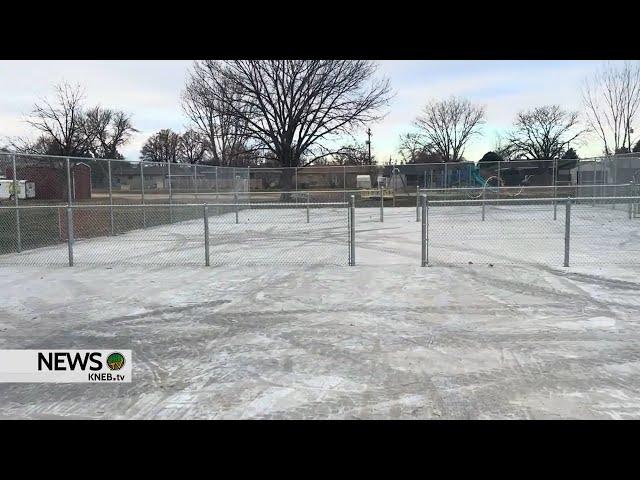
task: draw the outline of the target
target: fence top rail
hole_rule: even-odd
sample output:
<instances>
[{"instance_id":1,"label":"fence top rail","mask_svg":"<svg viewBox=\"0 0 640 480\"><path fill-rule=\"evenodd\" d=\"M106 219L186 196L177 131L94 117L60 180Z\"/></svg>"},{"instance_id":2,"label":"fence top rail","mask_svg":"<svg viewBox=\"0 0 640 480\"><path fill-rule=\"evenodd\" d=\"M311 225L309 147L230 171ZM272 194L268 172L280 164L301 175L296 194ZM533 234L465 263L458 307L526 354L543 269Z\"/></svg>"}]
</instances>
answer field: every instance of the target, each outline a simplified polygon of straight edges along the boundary
<instances>
[{"instance_id":1,"label":"fence top rail","mask_svg":"<svg viewBox=\"0 0 640 480\"><path fill-rule=\"evenodd\" d=\"M429 205L438 204L461 204L465 203L480 204L497 203L530 202L557 202L559 203L569 201L573 203L577 201L586 200L640 200L640 196L627 196L605 197L582 197L564 197L528 198L518 198L484 199L467 199L445 200L429 200Z\"/></svg>"},{"instance_id":2,"label":"fence top rail","mask_svg":"<svg viewBox=\"0 0 640 480\"><path fill-rule=\"evenodd\" d=\"M185 166L204 166L211 167L259 170L316 169L373 169L382 169L389 166L405 166L397 163L389 165L384 164L362 165L313 165L288 167L284 166L263 166L259 165L237 166L228 166L201 164L192 164L180 162L172 162L172 165ZM412 164L407 165L447 167L454 169L460 169L471 166L478 167L500 164L505 165L523 163L551 163L572 161L569 159L519 159L510 160L479 162L470 161L452 162L432 162ZM121 162L135 164L141 163L148 164L166 164L166 162L153 162L137 159L126 159L83 157L64 155L52 155L31 153L9 152L0 152L0 156L33 157L37 157L64 160L68 158L71 161L104 161ZM577 164L616 160L620 158L632 158L640 156L636 151L626 154L619 154L607 156L590 157L581 159L575 159Z\"/></svg>"},{"instance_id":3,"label":"fence top rail","mask_svg":"<svg viewBox=\"0 0 640 480\"><path fill-rule=\"evenodd\" d=\"M194 164L182 162L159 162L137 159L96 158L92 157L85 157L29 153L7 152L0 152L0 157L4 156L9 157L14 156L17 158L36 158L63 161L69 160L71 162L112 162L136 165L142 164L146 166L164 166L169 165L180 168L191 167L201 167L226 169L247 170L249 166L237 166L215 165L206 164L202 163L198 164ZM261 168L259 167L250 167L253 168ZM294 168L292 167L284 167L287 168Z\"/></svg>"},{"instance_id":4,"label":"fence top rail","mask_svg":"<svg viewBox=\"0 0 640 480\"><path fill-rule=\"evenodd\" d=\"M487 186L486 190L498 190L520 189L524 190L539 189L547 189L554 188L561 189L603 187L628 187L634 183L632 182L628 183L620 184L594 184L562 185L558 184L554 185L526 186ZM470 187L461 187L449 186L451 187L431 188L420 188L420 192L437 192L441 191L478 190L482 190L486 188L482 186Z\"/></svg>"},{"instance_id":5,"label":"fence top rail","mask_svg":"<svg viewBox=\"0 0 640 480\"><path fill-rule=\"evenodd\" d=\"M329 193L340 194L366 192L370 192L374 191L377 193L380 187L370 187L372 188L350 189L313 190L309 189L292 190L290 191L272 190L274 191L266 190L254 190L248 191L248 190L233 192L223 192L207 191L199 192L199 194L208 195L228 195L232 196L236 194L269 194L273 195L288 194L294 194L301 195L317 193ZM385 187L388 191L390 189Z\"/></svg>"},{"instance_id":6,"label":"fence top rail","mask_svg":"<svg viewBox=\"0 0 640 480\"><path fill-rule=\"evenodd\" d=\"M13 210L17 209L21 210L32 209L58 209L62 208L81 209L126 208L146 208L167 207L171 208L194 207L204 207L205 205L209 207L224 206L224 207L237 206L247 207L248 206L263 207L268 206L291 207L304 208L318 206L328 206L345 207L349 205L348 202L328 202L288 203L284 202L274 203L265 202L263 203L192 203L186 204L182 203L166 204L140 204L86 204L82 205L76 204L71 205L67 204L43 205L0 206L0 210Z\"/></svg>"}]
</instances>

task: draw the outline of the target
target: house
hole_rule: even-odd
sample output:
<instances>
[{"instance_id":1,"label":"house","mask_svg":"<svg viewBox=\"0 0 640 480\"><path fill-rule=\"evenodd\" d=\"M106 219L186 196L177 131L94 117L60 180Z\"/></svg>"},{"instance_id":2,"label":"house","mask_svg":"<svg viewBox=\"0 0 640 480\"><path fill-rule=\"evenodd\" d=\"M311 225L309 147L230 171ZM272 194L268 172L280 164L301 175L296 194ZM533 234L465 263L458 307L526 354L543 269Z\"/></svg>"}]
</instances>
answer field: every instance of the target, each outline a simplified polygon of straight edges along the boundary
<instances>
[{"instance_id":1,"label":"house","mask_svg":"<svg viewBox=\"0 0 640 480\"><path fill-rule=\"evenodd\" d=\"M377 187L378 167L374 165L347 166L337 165L325 165L323 166L316 166L281 168L268 168L254 167L250 168L251 184L251 191L274 189L275 190L324 190L347 189L357 189L358 175L369 175L372 185Z\"/></svg>"},{"instance_id":2,"label":"house","mask_svg":"<svg viewBox=\"0 0 640 480\"><path fill-rule=\"evenodd\" d=\"M126 191L140 191L142 183L142 176L144 176L144 191L168 191L170 181L172 190L176 191L191 192L196 192L196 181L198 191L246 191L248 187L248 168L219 167L207 165L196 165L176 163L172 163L170 169L166 163L143 163L141 172L140 163L133 164L126 162L112 162L112 189Z\"/></svg>"},{"instance_id":3,"label":"house","mask_svg":"<svg viewBox=\"0 0 640 480\"><path fill-rule=\"evenodd\" d=\"M627 184L631 182L640 183L640 153L633 153L631 154L621 154L608 157L580 160L579 164L571 169L571 178L573 184Z\"/></svg>"}]
</instances>

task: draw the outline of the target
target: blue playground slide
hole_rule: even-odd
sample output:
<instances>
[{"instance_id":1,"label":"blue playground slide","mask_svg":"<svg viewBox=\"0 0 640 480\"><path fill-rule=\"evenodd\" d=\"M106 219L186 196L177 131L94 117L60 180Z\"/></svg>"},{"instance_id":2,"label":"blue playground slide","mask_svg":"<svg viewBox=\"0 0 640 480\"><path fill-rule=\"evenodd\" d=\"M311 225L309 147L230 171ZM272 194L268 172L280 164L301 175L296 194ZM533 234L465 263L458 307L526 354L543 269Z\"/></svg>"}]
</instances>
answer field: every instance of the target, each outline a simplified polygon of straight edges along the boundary
<instances>
[{"instance_id":1,"label":"blue playground slide","mask_svg":"<svg viewBox=\"0 0 640 480\"><path fill-rule=\"evenodd\" d=\"M479 172L479 168L475 167L471 169L471 177L476 183L477 184L482 187L485 185L486 181L480 174Z\"/></svg>"}]
</instances>

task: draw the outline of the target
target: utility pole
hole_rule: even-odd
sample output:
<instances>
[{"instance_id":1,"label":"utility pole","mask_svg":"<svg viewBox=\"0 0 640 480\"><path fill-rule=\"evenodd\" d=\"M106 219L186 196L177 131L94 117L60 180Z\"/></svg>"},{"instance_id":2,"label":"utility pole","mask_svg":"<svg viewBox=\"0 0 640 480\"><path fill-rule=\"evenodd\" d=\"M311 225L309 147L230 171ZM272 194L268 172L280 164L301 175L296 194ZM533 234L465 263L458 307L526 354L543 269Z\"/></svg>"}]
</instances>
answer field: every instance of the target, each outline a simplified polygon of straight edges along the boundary
<instances>
[{"instance_id":1,"label":"utility pole","mask_svg":"<svg viewBox=\"0 0 640 480\"><path fill-rule=\"evenodd\" d=\"M366 142L368 146L368 164L370 165L372 164L371 159L371 129L369 128L367 129L368 141Z\"/></svg>"}]
</instances>

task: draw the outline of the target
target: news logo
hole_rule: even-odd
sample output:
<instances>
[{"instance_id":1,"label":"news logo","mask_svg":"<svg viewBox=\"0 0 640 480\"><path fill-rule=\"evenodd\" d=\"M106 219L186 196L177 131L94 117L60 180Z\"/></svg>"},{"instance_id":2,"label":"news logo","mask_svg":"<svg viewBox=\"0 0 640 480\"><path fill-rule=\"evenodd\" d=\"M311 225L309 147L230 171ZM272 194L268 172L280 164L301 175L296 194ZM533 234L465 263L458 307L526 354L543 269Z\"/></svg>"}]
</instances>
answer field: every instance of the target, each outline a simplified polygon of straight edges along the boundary
<instances>
[{"instance_id":1,"label":"news logo","mask_svg":"<svg viewBox=\"0 0 640 480\"><path fill-rule=\"evenodd\" d=\"M131 382L132 359L130 350L0 350L0 382L33 383L94 383L111 382L122 383Z\"/></svg>"},{"instance_id":2,"label":"news logo","mask_svg":"<svg viewBox=\"0 0 640 480\"><path fill-rule=\"evenodd\" d=\"M110 370L119 370L125 365L125 360L124 356L120 353L114 352L107 357L107 364Z\"/></svg>"}]
</instances>

